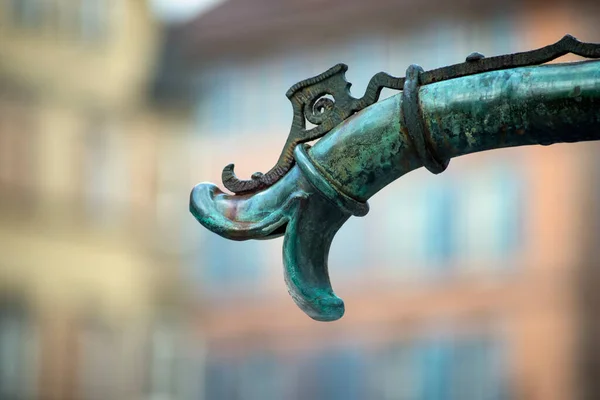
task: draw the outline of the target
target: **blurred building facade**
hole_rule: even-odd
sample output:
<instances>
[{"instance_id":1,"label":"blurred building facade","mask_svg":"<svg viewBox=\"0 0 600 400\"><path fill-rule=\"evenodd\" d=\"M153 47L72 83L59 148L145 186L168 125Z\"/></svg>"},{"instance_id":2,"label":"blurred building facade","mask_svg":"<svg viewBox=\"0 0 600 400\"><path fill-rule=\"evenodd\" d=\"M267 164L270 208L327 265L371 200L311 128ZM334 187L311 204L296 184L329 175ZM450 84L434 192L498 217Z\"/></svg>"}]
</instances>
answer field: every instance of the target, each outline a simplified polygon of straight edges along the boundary
<instances>
[{"instance_id":1,"label":"blurred building facade","mask_svg":"<svg viewBox=\"0 0 600 400\"><path fill-rule=\"evenodd\" d=\"M520 2L361 1L357 0L319 2L260 0L228 0L183 26L162 30L142 0L5 0L0 13L0 399L412 399L594 399L598 328L594 322L598 222L594 209L600 196L594 143L505 150L456 159L440 177L416 170L372 198L369 217L350 220L336 236L330 254L330 271L335 290L347 303L343 320L329 324L314 322L299 311L288 296L281 274L281 239L265 242L229 242L198 226L186 209L190 188L200 180L220 181L221 167L234 161L239 177L269 169L277 158L292 119L285 93L292 84L344 61L354 94L362 93L370 77L381 69L400 77L411 62L428 69L459 62L473 50L492 55L532 49L556 41L567 32L587 41L600 42L597 5Z\"/></svg>"},{"instance_id":2,"label":"blurred building facade","mask_svg":"<svg viewBox=\"0 0 600 400\"><path fill-rule=\"evenodd\" d=\"M193 384L197 379L186 381L178 353L187 341L185 324L180 315L181 294L179 278L178 222L170 220L169 210L175 208L171 187L178 176L167 170L178 162L170 144L187 134L186 119L179 113L159 109L148 101L162 35L161 28L151 15L145 0L5 0L0 7L0 221L0 399L90 399L195 398Z\"/></svg>"},{"instance_id":3,"label":"blurred building facade","mask_svg":"<svg viewBox=\"0 0 600 400\"><path fill-rule=\"evenodd\" d=\"M330 256L330 273L335 290L346 301L346 316L333 324L315 323L295 308L284 287L281 270L281 241L250 243L228 242L199 228L203 238L190 267L197 276L200 309L198 322L207 346L205 393L207 399L398 399L425 400L598 398L600 393L594 386L597 357L593 305L588 289L587 305L581 301L589 271L598 267L590 250L597 235L592 210L597 184L597 164L590 159L598 145L580 144L537 148L510 149L453 160L449 169L439 177L420 170L405 176L370 200L371 212L367 218L348 221L334 241ZM291 123L291 109L283 94L294 83L343 62L350 66L346 75L357 98L372 75L382 70L400 77L411 62L430 69L462 61L472 50L492 55L528 50L553 43L568 32L585 41L599 42L598 6L591 3L524 2L356 1L317 2L260 0L230 1L184 26L171 39L181 48L194 81L196 122L196 180L220 181L221 167L235 161L238 177L269 169L276 160Z\"/></svg>"}]
</instances>

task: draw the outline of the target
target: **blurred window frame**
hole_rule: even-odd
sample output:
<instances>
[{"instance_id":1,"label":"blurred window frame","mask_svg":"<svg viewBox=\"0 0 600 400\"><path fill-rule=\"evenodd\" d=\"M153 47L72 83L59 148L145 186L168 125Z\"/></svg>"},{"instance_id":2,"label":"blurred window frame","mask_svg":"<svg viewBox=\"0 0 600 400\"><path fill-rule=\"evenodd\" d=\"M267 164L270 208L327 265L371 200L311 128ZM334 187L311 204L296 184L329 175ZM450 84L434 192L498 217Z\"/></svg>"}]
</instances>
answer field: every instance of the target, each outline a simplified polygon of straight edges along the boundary
<instances>
[{"instance_id":1,"label":"blurred window frame","mask_svg":"<svg viewBox=\"0 0 600 400\"><path fill-rule=\"evenodd\" d=\"M110 18L110 0L78 0L78 9L79 35L82 40L86 42L101 42L105 40L108 35Z\"/></svg>"},{"instance_id":2,"label":"blurred window frame","mask_svg":"<svg viewBox=\"0 0 600 400\"><path fill-rule=\"evenodd\" d=\"M43 11L43 2L40 0L11 0L11 16L12 22L15 27L31 29L34 28L40 28L44 19Z\"/></svg>"},{"instance_id":3,"label":"blurred window frame","mask_svg":"<svg viewBox=\"0 0 600 400\"><path fill-rule=\"evenodd\" d=\"M37 334L31 311L26 302L19 296L4 295L0 300L0 399L21 399L34 398L37 390L38 357Z\"/></svg>"}]
</instances>

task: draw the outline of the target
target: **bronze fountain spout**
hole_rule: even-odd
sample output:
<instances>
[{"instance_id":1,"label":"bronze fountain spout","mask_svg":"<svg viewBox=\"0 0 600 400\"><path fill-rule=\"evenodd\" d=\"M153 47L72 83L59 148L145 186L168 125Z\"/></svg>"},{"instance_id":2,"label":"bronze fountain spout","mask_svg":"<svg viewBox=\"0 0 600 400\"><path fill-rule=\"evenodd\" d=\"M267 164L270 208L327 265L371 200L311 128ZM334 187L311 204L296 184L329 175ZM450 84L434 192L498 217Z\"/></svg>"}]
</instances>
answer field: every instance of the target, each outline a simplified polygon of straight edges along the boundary
<instances>
[{"instance_id":1,"label":"bronze fountain spout","mask_svg":"<svg viewBox=\"0 0 600 400\"><path fill-rule=\"evenodd\" d=\"M365 216L369 209L367 200L384 187L408 172L423 166L435 174L445 171L451 158L476 152L515 146L600 140L600 61L542 65L568 53L596 59L600 58L600 44L583 43L568 35L556 43L534 51L487 58L478 53L468 55L467 62L425 72L417 65L410 65L405 78L396 78L382 72L373 77L364 96L358 99L351 96L344 76L347 66L339 64L322 74L294 85L287 93L295 112L289 136L277 164L265 174L255 173L249 181L238 180L231 164L223 170L224 186L236 194L227 194L211 183L200 183L193 188L190 200L190 211L201 224L215 233L232 240L268 239L284 235L283 256L285 279L290 294L298 306L313 319L323 321L337 320L344 315L344 302L333 292L328 273L328 253L335 234L350 216ZM402 91L388 99L377 101L383 87ZM304 143L320 138L311 148ZM317 127L306 129L306 120Z\"/></svg>"}]
</instances>

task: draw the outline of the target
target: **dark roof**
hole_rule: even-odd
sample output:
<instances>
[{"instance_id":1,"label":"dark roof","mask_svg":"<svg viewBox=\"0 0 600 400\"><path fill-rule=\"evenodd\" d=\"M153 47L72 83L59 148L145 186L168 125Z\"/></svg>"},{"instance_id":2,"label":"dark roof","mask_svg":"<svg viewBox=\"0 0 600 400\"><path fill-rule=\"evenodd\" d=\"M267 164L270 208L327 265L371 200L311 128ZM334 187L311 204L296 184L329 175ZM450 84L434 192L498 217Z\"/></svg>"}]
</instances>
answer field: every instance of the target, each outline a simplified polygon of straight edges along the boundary
<instances>
[{"instance_id":1,"label":"dark roof","mask_svg":"<svg viewBox=\"0 0 600 400\"><path fill-rule=\"evenodd\" d=\"M317 43L323 38L331 39L346 36L367 29L381 29L415 24L419 20L433 20L438 16L461 13L478 13L493 6L496 10L506 7L509 1L490 0L483 2L479 0L455 0L451 1L437 0L228 0L219 6L178 28L179 40L185 43L185 54L197 60L227 54L254 53L268 50L273 47Z\"/></svg>"}]
</instances>

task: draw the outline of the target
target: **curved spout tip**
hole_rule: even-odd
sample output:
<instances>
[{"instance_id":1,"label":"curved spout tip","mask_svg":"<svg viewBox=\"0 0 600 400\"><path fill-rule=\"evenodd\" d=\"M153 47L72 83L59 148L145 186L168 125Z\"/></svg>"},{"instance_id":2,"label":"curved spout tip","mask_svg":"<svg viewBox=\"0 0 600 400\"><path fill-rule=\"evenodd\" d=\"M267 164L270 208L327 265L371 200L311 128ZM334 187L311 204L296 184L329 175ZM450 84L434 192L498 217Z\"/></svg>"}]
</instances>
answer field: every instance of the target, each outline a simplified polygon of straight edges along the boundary
<instances>
[{"instance_id":1,"label":"curved spout tip","mask_svg":"<svg viewBox=\"0 0 600 400\"><path fill-rule=\"evenodd\" d=\"M228 239L241 241L252 239L262 239L280 236L287 221L296 199L303 197L306 193L295 191L281 201L271 204L267 201L256 199L251 196L234 196L224 193L215 185L211 183L200 183L193 188L190 195L190 211L194 216L204 227L217 234Z\"/></svg>"},{"instance_id":2,"label":"curved spout tip","mask_svg":"<svg viewBox=\"0 0 600 400\"><path fill-rule=\"evenodd\" d=\"M232 240L269 239L285 234L283 246L284 276L289 293L294 301L307 315L318 321L334 321L341 318L345 313L344 301L335 295L331 286L328 271L328 256L331 243L336 233L350 215L312 189L299 170L295 168L287 176L263 192L245 195L230 195L223 192L215 185L210 183L200 183L192 189L190 197L190 211L203 226L215 233Z\"/></svg>"},{"instance_id":3,"label":"curved spout tip","mask_svg":"<svg viewBox=\"0 0 600 400\"><path fill-rule=\"evenodd\" d=\"M328 200L320 196L313 196L301 201L300 212L296 212L290 219L286 228L283 247L284 276L289 293L299 308L312 318L318 321L334 321L339 319L344 315L345 309L344 302L334 293L330 281L328 269L328 255L333 238L339 229L351 215L343 212Z\"/></svg>"},{"instance_id":4,"label":"curved spout tip","mask_svg":"<svg viewBox=\"0 0 600 400\"><path fill-rule=\"evenodd\" d=\"M345 310L344 301L336 295L331 289L320 292L316 291L312 295L305 293L301 296L297 295L294 290L291 289L290 282L286 280L289 288L289 293L298 307L310 317L316 321L327 322L335 321L343 317Z\"/></svg>"}]
</instances>

